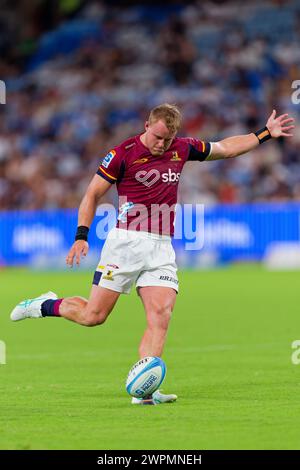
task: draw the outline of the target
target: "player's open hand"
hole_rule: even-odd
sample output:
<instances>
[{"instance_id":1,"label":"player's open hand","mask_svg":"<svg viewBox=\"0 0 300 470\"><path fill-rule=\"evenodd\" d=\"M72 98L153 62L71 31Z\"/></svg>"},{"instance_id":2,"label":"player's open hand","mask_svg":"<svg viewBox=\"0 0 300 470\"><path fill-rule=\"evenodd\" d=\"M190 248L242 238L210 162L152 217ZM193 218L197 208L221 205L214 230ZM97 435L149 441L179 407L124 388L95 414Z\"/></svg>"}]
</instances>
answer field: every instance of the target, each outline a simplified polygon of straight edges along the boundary
<instances>
[{"instance_id":1,"label":"player's open hand","mask_svg":"<svg viewBox=\"0 0 300 470\"><path fill-rule=\"evenodd\" d=\"M266 124L267 127L270 133L273 138L277 138L282 136L287 137L292 137L293 135L291 132L292 129L294 129L294 125L291 124L294 122L294 119L290 117L286 114L281 115L276 118L276 110L273 110L273 111L268 120Z\"/></svg>"},{"instance_id":2,"label":"player's open hand","mask_svg":"<svg viewBox=\"0 0 300 470\"><path fill-rule=\"evenodd\" d=\"M71 267L73 267L74 258L77 265L78 267L82 256L86 256L88 252L89 246L87 241L83 240L78 240L74 242L74 243L69 251L69 252L66 258L66 264L70 266Z\"/></svg>"}]
</instances>

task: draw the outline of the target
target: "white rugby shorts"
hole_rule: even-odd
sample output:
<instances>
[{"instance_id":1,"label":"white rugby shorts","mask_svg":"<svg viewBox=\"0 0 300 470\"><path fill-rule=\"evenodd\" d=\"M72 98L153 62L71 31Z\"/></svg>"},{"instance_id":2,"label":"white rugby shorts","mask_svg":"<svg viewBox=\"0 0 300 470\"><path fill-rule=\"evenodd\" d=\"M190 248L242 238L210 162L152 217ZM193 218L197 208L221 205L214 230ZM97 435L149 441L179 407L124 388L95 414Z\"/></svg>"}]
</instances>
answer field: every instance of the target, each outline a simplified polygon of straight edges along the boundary
<instances>
[{"instance_id":1,"label":"white rugby shorts","mask_svg":"<svg viewBox=\"0 0 300 470\"><path fill-rule=\"evenodd\" d=\"M129 294L134 282L136 287L153 286L159 286L170 287L178 292L177 266L175 260L175 253L171 243L171 237L165 235L161 235L139 231L126 230L117 228L113 228L109 233L103 247L99 263L94 275L93 284L107 288L117 292Z\"/></svg>"}]
</instances>

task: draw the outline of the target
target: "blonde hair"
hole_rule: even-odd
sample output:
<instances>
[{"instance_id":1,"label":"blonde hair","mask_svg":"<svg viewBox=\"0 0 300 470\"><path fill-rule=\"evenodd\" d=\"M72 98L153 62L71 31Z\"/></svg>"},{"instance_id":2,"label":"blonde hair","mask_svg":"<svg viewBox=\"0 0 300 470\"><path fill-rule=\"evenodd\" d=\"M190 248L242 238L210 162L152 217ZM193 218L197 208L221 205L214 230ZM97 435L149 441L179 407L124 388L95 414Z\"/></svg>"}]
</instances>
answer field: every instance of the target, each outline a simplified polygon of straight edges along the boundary
<instances>
[{"instance_id":1,"label":"blonde hair","mask_svg":"<svg viewBox=\"0 0 300 470\"><path fill-rule=\"evenodd\" d=\"M182 120L182 116L180 111L178 107L174 104L163 103L165 104L158 105L150 111L150 114L148 119L150 124L151 124L160 120L164 121L169 131L173 132L177 132L181 125Z\"/></svg>"}]
</instances>

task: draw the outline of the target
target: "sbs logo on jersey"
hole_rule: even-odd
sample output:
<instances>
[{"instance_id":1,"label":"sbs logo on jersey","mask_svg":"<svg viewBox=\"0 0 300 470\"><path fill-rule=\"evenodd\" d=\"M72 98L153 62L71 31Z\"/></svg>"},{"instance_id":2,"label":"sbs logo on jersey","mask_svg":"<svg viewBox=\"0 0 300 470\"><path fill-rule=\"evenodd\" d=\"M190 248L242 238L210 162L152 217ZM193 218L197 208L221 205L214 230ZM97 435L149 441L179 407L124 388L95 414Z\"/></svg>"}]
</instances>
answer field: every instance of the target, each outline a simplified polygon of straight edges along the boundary
<instances>
[{"instance_id":1,"label":"sbs logo on jersey","mask_svg":"<svg viewBox=\"0 0 300 470\"><path fill-rule=\"evenodd\" d=\"M178 182L180 177L180 173L178 173L172 172L170 168L169 167L168 173L164 173L160 176L162 176L162 181L165 182L169 182L173 183Z\"/></svg>"},{"instance_id":2,"label":"sbs logo on jersey","mask_svg":"<svg viewBox=\"0 0 300 470\"><path fill-rule=\"evenodd\" d=\"M103 167L107 168L112 160L116 154L116 151L115 150L111 150L105 157L103 160L102 165Z\"/></svg>"},{"instance_id":3,"label":"sbs logo on jersey","mask_svg":"<svg viewBox=\"0 0 300 470\"><path fill-rule=\"evenodd\" d=\"M149 170L148 172L145 170L138 171L135 176L136 180L140 182L146 186L149 187L153 186L160 178L161 177L162 178L162 182L167 183L176 183L178 182L180 177L180 173L176 173L174 172L169 168L167 173L163 173L161 174L158 170L154 169Z\"/></svg>"},{"instance_id":4,"label":"sbs logo on jersey","mask_svg":"<svg viewBox=\"0 0 300 470\"><path fill-rule=\"evenodd\" d=\"M160 178L160 173L159 171L155 169L148 170L150 171L142 170L138 171L135 175L136 180L148 187L150 187L157 182Z\"/></svg>"}]
</instances>

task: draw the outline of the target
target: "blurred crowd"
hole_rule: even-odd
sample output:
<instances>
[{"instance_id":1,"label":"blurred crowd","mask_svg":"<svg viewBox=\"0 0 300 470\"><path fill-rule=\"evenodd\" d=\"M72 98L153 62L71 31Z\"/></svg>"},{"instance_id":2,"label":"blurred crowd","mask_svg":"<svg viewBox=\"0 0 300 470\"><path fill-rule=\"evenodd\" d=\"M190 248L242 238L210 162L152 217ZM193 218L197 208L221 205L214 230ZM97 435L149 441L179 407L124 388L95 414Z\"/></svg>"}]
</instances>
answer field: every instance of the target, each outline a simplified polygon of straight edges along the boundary
<instances>
[{"instance_id":1,"label":"blurred crowd","mask_svg":"<svg viewBox=\"0 0 300 470\"><path fill-rule=\"evenodd\" d=\"M225 161L186 164L180 185L180 202L208 204L300 199L300 105L292 101L292 82L300 79L300 5L298 1L249 2L194 2L187 4L177 2L160 7L131 5L126 8L118 6L118 2L76 1L72 11L41 23L39 29L32 13L20 40L19 47L9 48L10 55L0 54L0 78L7 84L7 103L0 106L0 210L77 207L101 159L110 149L128 137L142 132L144 121L152 107L163 102L177 103L183 112L185 122L179 134L193 136L209 141L216 141L228 136L249 133L263 127L274 107L278 113L289 112L296 120L295 137L265 143L247 155ZM0 49L4 52L11 33L7 27L4 40L0 38ZM104 200L111 202L116 200L113 189Z\"/></svg>"}]
</instances>

